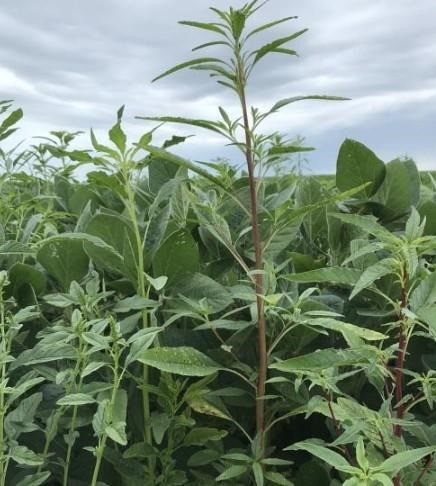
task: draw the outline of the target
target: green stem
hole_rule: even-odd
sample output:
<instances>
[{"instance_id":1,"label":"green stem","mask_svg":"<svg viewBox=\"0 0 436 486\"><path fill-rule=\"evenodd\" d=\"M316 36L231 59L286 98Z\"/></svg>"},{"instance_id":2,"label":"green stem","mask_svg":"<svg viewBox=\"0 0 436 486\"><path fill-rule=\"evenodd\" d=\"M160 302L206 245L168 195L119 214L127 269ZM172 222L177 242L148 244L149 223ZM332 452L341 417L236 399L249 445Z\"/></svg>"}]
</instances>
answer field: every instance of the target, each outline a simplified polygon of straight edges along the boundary
<instances>
[{"instance_id":1,"label":"green stem","mask_svg":"<svg viewBox=\"0 0 436 486\"><path fill-rule=\"evenodd\" d=\"M63 486L67 486L68 482L70 464L72 451L73 449L72 436L75 430L77 417L78 406L74 406L72 418L70 427L68 435L69 437L69 441L65 460L65 464L63 478Z\"/></svg>"},{"instance_id":2,"label":"green stem","mask_svg":"<svg viewBox=\"0 0 436 486\"><path fill-rule=\"evenodd\" d=\"M96 486L98 479L99 474L102 460L105 447L107 439L107 435L105 433L100 440L96 452L96 461L93 473L91 484L91 486Z\"/></svg>"},{"instance_id":3,"label":"green stem","mask_svg":"<svg viewBox=\"0 0 436 486\"><path fill-rule=\"evenodd\" d=\"M129 174L127 172L124 177L128 203L126 208L128 212L130 220L132 224L135 238L137 258L137 292L141 297L148 298L148 289L145 280L145 270L143 250L143 242L136 211L135 198L135 194L132 189ZM147 365L143 365L143 371L142 375L143 381L142 393L144 428L144 434L145 440L148 444L152 444L152 439L150 423L150 407L149 392L147 388L149 380L149 373ZM147 310L142 311L142 323L145 330L148 326L148 321Z\"/></svg>"},{"instance_id":4,"label":"green stem","mask_svg":"<svg viewBox=\"0 0 436 486\"><path fill-rule=\"evenodd\" d=\"M68 433L69 438L67 451L65 461L63 480L63 486L67 486L71 459L72 451L74 446L74 442L72 439L73 434L75 430L77 418L78 407L77 405L73 407L73 412L70 427ZM83 379L81 375L77 389L80 391L83 381Z\"/></svg>"},{"instance_id":5,"label":"green stem","mask_svg":"<svg viewBox=\"0 0 436 486\"><path fill-rule=\"evenodd\" d=\"M5 486L6 482L6 471L4 465L5 460L4 453L4 424L5 410L4 393L3 388L0 388L0 486ZM0 351L6 353L6 343L5 320L5 316L3 300L3 293L0 288L0 320L1 338L1 342ZM1 370L0 383L4 383L6 376L6 363L3 363Z\"/></svg>"}]
</instances>

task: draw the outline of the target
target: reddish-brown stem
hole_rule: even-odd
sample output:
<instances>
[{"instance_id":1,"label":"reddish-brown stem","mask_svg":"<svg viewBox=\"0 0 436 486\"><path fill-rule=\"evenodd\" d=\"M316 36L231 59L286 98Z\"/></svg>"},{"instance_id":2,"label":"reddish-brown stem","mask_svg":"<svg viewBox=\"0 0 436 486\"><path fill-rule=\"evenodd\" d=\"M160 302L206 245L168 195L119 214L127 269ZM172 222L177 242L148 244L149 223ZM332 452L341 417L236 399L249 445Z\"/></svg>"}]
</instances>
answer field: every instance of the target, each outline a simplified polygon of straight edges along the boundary
<instances>
[{"instance_id":1,"label":"reddish-brown stem","mask_svg":"<svg viewBox=\"0 0 436 486\"><path fill-rule=\"evenodd\" d=\"M383 454L386 460L389 456L390 458L390 455L387 449L386 445L382 432L379 431L379 436L380 438L383 451Z\"/></svg>"},{"instance_id":2,"label":"reddish-brown stem","mask_svg":"<svg viewBox=\"0 0 436 486\"><path fill-rule=\"evenodd\" d=\"M257 308L258 340L258 350L259 356L258 369L256 409L256 428L260 441L262 450L264 449L265 435L265 385L267 373L267 356L266 327L264 311L264 302L263 298L264 288L264 282L262 273L263 265L262 245L259 230L257 209L257 189L254 168L253 150L244 85L245 81L241 80L240 98L243 117L243 124L245 135L245 154L247 166L249 182L251 209L251 217L252 235L255 257L255 284ZM240 66L240 76L242 76L242 66Z\"/></svg>"},{"instance_id":3,"label":"reddish-brown stem","mask_svg":"<svg viewBox=\"0 0 436 486\"><path fill-rule=\"evenodd\" d=\"M399 350L396 363L395 380L396 387L395 392L396 400L397 404L401 402L403 398L403 371L405 355L406 345L406 340L403 321L401 322L400 329L399 346ZM397 418L402 419L404 415L404 403L401 403L397 409ZM394 429L394 433L397 437L401 437L402 433L402 429L401 425L397 424Z\"/></svg>"},{"instance_id":4,"label":"reddish-brown stem","mask_svg":"<svg viewBox=\"0 0 436 486\"><path fill-rule=\"evenodd\" d=\"M399 347L396 363L395 378L395 391L396 403L399 404L397 410L397 418L401 420L404 416L405 408L405 403L400 403L403 399L403 370L406 352L407 341L404 316L403 312L407 305L407 272L404 270L404 278L401 292L400 317L400 324ZM398 437L402 437L402 427L398 423L394 428L394 434Z\"/></svg>"},{"instance_id":5,"label":"reddish-brown stem","mask_svg":"<svg viewBox=\"0 0 436 486\"><path fill-rule=\"evenodd\" d=\"M434 458L434 456L430 456L427 460L420 474L414 484L414 486L419 486L421 485L421 481L430 468L433 462Z\"/></svg>"},{"instance_id":6,"label":"reddish-brown stem","mask_svg":"<svg viewBox=\"0 0 436 486\"><path fill-rule=\"evenodd\" d=\"M333 421L334 426L337 437L341 436L342 430L336 417L333 409L332 402L332 398L331 393L327 392L325 392L325 397L327 401L328 407L332 421ZM349 451L345 444L341 448L347 459L350 464L352 464L353 460Z\"/></svg>"}]
</instances>

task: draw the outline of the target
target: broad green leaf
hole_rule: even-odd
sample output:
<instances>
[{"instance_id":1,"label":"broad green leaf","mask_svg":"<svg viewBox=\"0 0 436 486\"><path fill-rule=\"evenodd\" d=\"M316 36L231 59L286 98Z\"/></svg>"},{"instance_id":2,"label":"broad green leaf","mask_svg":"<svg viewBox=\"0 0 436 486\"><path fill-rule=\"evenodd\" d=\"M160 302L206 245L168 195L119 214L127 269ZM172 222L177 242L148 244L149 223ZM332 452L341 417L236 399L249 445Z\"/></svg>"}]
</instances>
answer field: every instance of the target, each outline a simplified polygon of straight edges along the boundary
<instances>
[{"instance_id":1,"label":"broad green leaf","mask_svg":"<svg viewBox=\"0 0 436 486\"><path fill-rule=\"evenodd\" d=\"M16 241L7 241L0 245L0 255L18 255L18 256L35 253L29 246L28 246L20 242Z\"/></svg>"},{"instance_id":2,"label":"broad green leaf","mask_svg":"<svg viewBox=\"0 0 436 486\"><path fill-rule=\"evenodd\" d=\"M15 368L19 366L29 366L31 365L45 363L58 360L73 359L77 358L77 351L72 345L64 343L49 344L49 345L43 343L41 344L37 344L34 348L23 351L13 363L12 368Z\"/></svg>"},{"instance_id":3,"label":"broad green leaf","mask_svg":"<svg viewBox=\"0 0 436 486\"><path fill-rule=\"evenodd\" d=\"M200 414L208 415L226 420L231 420L231 419L227 412L223 408L218 406L211 401L205 398L195 397L188 400L189 406L196 412Z\"/></svg>"},{"instance_id":4,"label":"broad green leaf","mask_svg":"<svg viewBox=\"0 0 436 486\"><path fill-rule=\"evenodd\" d=\"M69 238L65 234L50 238L44 241L37 252L37 257L38 261L47 271L51 275L59 282L64 290L68 290L72 281L81 281L83 277L87 274L89 266L89 256L85 253L82 240Z\"/></svg>"},{"instance_id":5,"label":"broad green leaf","mask_svg":"<svg viewBox=\"0 0 436 486\"><path fill-rule=\"evenodd\" d=\"M154 194L158 194L159 190L163 187L165 183L175 178L179 169L179 165L173 162L157 157L152 157L150 164L148 165L149 185L150 189Z\"/></svg>"},{"instance_id":6,"label":"broad green leaf","mask_svg":"<svg viewBox=\"0 0 436 486\"><path fill-rule=\"evenodd\" d=\"M379 188L385 177L386 171L384 163L373 152L360 142L350 139L346 139L341 146L338 154L336 174L336 184L339 189L343 191L362 185L369 182L370 184L365 187L357 196L368 198L374 194Z\"/></svg>"},{"instance_id":7,"label":"broad green leaf","mask_svg":"<svg viewBox=\"0 0 436 486\"><path fill-rule=\"evenodd\" d=\"M190 233L184 230L180 230L173 233L167 238L156 252L152 262L153 271L154 275L159 276L163 275L167 277L167 286L170 287L179 284L185 280L189 280L188 276L199 270L199 250L196 242Z\"/></svg>"},{"instance_id":8,"label":"broad green leaf","mask_svg":"<svg viewBox=\"0 0 436 486\"><path fill-rule=\"evenodd\" d=\"M108 257L107 252L110 247L115 250L114 255L117 254L124 257L123 274L136 282L136 264L137 256L135 242L134 233L129 221L117 214L112 214L98 213L91 218L88 223L86 229L86 233L102 240L105 244L105 250L98 248L90 242L84 247L89 255L96 263L104 268L117 269L122 265L120 259L113 256L113 263Z\"/></svg>"},{"instance_id":9,"label":"broad green leaf","mask_svg":"<svg viewBox=\"0 0 436 486\"><path fill-rule=\"evenodd\" d=\"M420 188L420 179L418 170L414 161L410 159L403 160L397 159L390 162L386 165L386 176L378 191L373 197L374 201L383 205L379 212L380 218L385 221L392 221L405 215L411 210L412 206L416 206L419 200Z\"/></svg>"},{"instance_id":10,"label":"broad green leaf","mask_svg":"<svg viewBox=\"0 0 436 486\"><path fill-rule=\"evenodd\" d=\"M426 222L424 232L425 235L436 235L436 201L432 200L428 200L430 201L421 202L418 208L419 213L422 218L426 217Z\"/></svg>"},{"instance_id":11,"label":"broad green leaf","mask_svg":"<svg viewBox=\"0 0 436 486\"><path fill-rule=\"evenodd\" d=\"M126 142L127 138L125 133L124 132L121 127L121 123L118 121L109 131L109 137L110 139L117 147L122 153L125 152L126 146Z\"/></svg>"},{"instance_id":12,"label":"broad green leaf","mask_svg":"<svg viewBox=\"0 0 436 486\"><path fill-rule=\"evenodd\" d=\"M9 269L9 277L11 284L10 290L11 290L13 296L21 303L34 303L33 295L39 295L44 292L47 284L47 280L45 274L33 266L23 263L17 262Z\"/></svg>"},{"instance_id":13,"label":"broad green leaf","mask_svg":"<svg viewBox=\"0 0 436 486\"><path fill-rule=\"evenodd\" d=\"M180 283L176 290L178 294L180 294L193 300L199 301L204 298L212 313L220 312L230 306L233 302L230 292L223 286L215 280L205 275L197 273Z\"/></svg>"},{"instance_id":14,"label":"broad green leaf","mask_svg":"<svg viewBox=\"0 0 436 486\"><path fill-rule=\"evenodd\" d=\"M160 370L166 372L188 376L206 376L216 373L221 367L207 356L194 348L184 347L169 348L167 347L161 347L143 351L138 359L142 363Z\"/></svg>"},{"instance_id":15,"label":"broad green leaf","mask_svg":"<svg viewBox=\"0 0 436 486\"><path fill-rule=\"evenodd\" d=\"M317 318L309 320L309 324L311 326L320 327L343 333L344 335L351 334L355 335L361 338L369 341L373 341L382 340L387 338L387 336L379 332L368 329L334 319L330 318Z\"/></svg>"}]
</instances>

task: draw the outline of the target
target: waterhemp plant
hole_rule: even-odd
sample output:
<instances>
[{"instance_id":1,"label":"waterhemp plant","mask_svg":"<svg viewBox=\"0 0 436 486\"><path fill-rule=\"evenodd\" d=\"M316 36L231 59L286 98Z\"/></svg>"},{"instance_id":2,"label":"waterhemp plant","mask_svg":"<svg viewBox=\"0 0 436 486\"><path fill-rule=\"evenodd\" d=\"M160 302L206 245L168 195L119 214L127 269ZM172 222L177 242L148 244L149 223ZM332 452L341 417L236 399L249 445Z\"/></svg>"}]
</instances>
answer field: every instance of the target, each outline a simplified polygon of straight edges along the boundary
<instances>
[{"instance_id":1,"label":"waterhemp plant","mask_svg":"<svg viewBox=\"0 0 436 486\"><path fill-rule=\"evenodd\" d=\"M230 8L227 12L214 8L210 9L216 14L216 22L181 21L181 24L215 33L216 40L194 47L193 52L217 46L224 46L228 54L224 57L198 57L177 65L154 79L155 81L183 69L205 70L221 85L235 93L240 105L240 116L234 119L229 116L224 108L218 107L221 119L217 121L192 119L168 116L162 117L145 117L149 120L180 123L203 128L221 135L231 144L239 148L245 159L249 185L249 208L254 258L254 264L252 268L243 265L254 285L256 297L258 341L257 347L258 365L256 384L256 428L261 450L265 448L265 399L268 361L267 326L265 311L265 280L264 269L265 265L264 252L265 243L262 239L259 217L262 210L261 196L263 191L262 180L269 168L281 157L313 149L284 143L282 138L276 133L262 133L259 128L269 117L288 105L303 100L343 100L344 98L317 95L292 97L277 101L270 109L264 112L248 105L247 88L250 77L261 64L264 59L272 54L296 56L297 52L289 47L289 43L306 32L307 28L260 46L253 47L253 43L259 34L271 28L297 18L293 17L282 18L254 28L249 26L249 19L265 4L255 0L238 9ZM151 154L165 156L162 151L149 146Z\"/></svg>"}]
</instances>

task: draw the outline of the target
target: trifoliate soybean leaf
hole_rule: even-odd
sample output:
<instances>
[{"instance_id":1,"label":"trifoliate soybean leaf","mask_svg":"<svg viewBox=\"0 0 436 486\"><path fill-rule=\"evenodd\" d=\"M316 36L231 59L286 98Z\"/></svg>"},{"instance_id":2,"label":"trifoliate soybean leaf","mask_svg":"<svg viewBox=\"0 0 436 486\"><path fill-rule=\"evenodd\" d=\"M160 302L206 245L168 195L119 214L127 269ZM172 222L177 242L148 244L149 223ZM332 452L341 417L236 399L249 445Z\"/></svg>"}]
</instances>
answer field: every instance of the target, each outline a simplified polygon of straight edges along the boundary
<instances>
[{"instance_id":1,"label":"trifoliate soybean leaf","mask_svg":"<svg viewBox=\"0 0 436 486\"><path fill-rule=\"evenodd\" d=\"M177 288L177 293L194 300L198 300L205 299L207 304L210 308L212 313L220 312L225 309L233 303L232 297L229 291L221 284L207 276L199 273L196 273L181 283Z\"/></svg>"},{"instance_id":2,"label":"trifoliate soybean leaf","mask_svg":"<svg viewBox=\"0 0 436 486\"><path fill-rule=\"evenodd\" d=\"M385 221L393 221L409 213L412 207L418 204L420 192L420 179L419 172L414 161L410 159L401 160L397 159L390 162L386 165L386 175L384 180L378 191L373 197L373 201L382 205L379 212L380 218Z\"/></svg>"},{"instance_id":3,"label":"trifoliate soybean leaf","mask_svg":"<svg viewBox=\"0 0 436 486\"><path fill-rule=\"evenodd\" d=\"M144 350L138 359L142 363L160 370L166 372L188 376L206 376L217 372L221 367L207 356L194 348L184 347L171 348L165 347Z\"/></svg>"},{"instance_id":4,"label":"trifoliate soybean leaf","mask_svg":"<svg viewBox=\"0 0 436 486\"><path fill-rule=\"evenodd\" d=\"M80 281L87 274L89 266L89 258L83 247L83 241L78 238L69 238L66 233L63 235L52 237L44 241L37 252L37 260L46 270L53 277L59 282L64 290L68 290L72 281Z\"/></svg>"},{"instance_id":5,"label":"trifoliate soybean leaf","mask_svg":"<svg viewBox=\"0 0 436 486\"><path fill-rule=\"evenodd\" d=\"M179 230L168 237L156 252L152 263L154 275L162 276L163 275L167 277L167 287L177 286L185 280L191 280L187 276L196 272L199 268L199 251L197 243L189 232L183 230Z\"/></svg>"},{"instance_id":6,"label":"trifoliate soybean leaf","mask_svg":"<svg viewBox=\"0 0 436 486\"><path fill-rule=\"evenodd\" d=\"M356 187L369 182L370 184L365 187L356 197L361 197L368 198L376 192L384 180L386 171L384 163L369 149L363 144L354 140L346 139L341 146L339 152L337 161L336 184L339 189L343 191Z\"/></svg>"}]
</instances>

